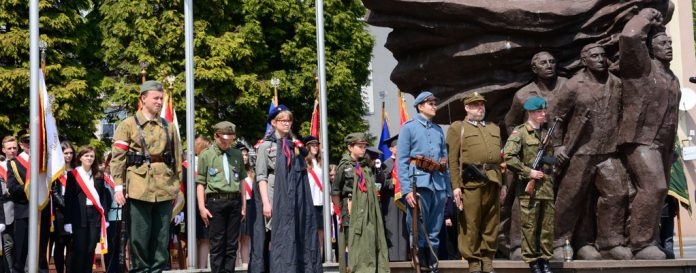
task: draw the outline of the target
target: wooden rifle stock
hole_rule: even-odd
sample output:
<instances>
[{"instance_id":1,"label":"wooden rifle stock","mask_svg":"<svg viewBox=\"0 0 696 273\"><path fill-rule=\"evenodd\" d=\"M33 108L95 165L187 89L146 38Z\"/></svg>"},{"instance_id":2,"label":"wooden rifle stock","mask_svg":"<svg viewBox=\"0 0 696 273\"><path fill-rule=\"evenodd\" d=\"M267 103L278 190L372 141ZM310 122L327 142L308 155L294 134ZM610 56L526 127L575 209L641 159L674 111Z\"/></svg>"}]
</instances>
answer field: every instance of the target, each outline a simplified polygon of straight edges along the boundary
<instances>
[{"instance_id":1,"label":"wooden rifle stock","mask_svg":"<svg viewBox=\"0 0 696 273\"><path fill-rule=\"evenodd\" d=\"M418 246L418 224L419 202L418 195L414 193L415 205L412 209L412 230L413 228L412 237L412 249L411 253L412 257L411 257L414 268L416 273L421 273L420 266L420 262L418 256L419 251Z\"/></svg>"}]
</instances>

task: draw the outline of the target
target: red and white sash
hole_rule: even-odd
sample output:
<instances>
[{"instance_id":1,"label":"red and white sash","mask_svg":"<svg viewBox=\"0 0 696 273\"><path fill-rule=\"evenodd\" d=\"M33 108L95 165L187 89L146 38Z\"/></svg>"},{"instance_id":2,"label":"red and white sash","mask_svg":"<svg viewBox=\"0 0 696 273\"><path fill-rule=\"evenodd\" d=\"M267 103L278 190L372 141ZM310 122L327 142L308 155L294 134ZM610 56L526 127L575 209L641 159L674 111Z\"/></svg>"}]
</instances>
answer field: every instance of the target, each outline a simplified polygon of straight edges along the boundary
<instances>
[{"instance_id":1,"label":"red and white sash","mask_svg":"<svg viewBox=\"0 0 696 273\"><path fill-rule=\"evenodd\" d=\"M7 181L7 161L2 161L4 162L0 162L0 177L2 177L3 181Z\"/></svg>"},{"instance_id":2,"label":"red and white sash","mask_svg":"<svg viewBox=\"0 0 696 273\"><path fill-rule=\"evenodd\" d=\"M323 188L320 180L316 173L314 172L313 168L307 168L309 173L313 179L319 190L323 192Z\"/></svg>"},{"instance_id":3,"label":"red and white sash","mask_svg":"<svg viewBox=\"0 0 696 273\"><path fill-rule=\"evenodd\" d=\"M244 179L244 184L246 192L246 197L245 195L246 200L250 200L251 199L253 195L253 190L252 192L253 186L253 182L252 178L248 177Z\"/></svg>"},{"instance_id":4,"label":"red and white sash","mask_svg":"<svg viewBox=\"0 0 696 273\"><path fill-rule=\"evenodd\" d=\"M83 178L79 172L77 168L71 171L77 182L80 187L85 195L92 203L95 209L100 213L101 217L101 232L100 245L102 254L106 254L108 251L107 237L106 226L106 221L104 209L102 208L101 203L97 200L98 196L95 197L85 182Z\"/></svg>"}]
</instances>

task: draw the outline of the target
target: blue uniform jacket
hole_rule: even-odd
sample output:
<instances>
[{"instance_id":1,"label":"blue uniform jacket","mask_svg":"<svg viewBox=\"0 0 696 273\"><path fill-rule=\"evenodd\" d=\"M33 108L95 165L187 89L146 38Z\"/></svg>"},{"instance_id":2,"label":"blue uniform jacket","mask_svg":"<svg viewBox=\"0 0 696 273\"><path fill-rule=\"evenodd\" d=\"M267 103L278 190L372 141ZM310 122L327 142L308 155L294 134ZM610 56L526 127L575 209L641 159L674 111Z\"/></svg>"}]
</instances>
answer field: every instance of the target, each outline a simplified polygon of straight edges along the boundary
<instances>
[{"instance_id":1,"label":"blue uniform jacket","mask_svg":"<svg viewBox=\"0 0 696 273\"><path fill-rule=\"evenodd\" d=\"M404 196L412 191L412 178L415 177L417 187L427 188L434 191L446 191L446 196L451 196L451 189L449 173L449 167L445 173L438 171L430 173L420 169L410 162L411 158L420 155L427 157L439 162L441 158L447 159L447 150L443 131L440 126L431 122L419 114L414 118L403 124L399 134L397 147L398 175L401 185L401 191Z\"/></svg>"}]
</instances>

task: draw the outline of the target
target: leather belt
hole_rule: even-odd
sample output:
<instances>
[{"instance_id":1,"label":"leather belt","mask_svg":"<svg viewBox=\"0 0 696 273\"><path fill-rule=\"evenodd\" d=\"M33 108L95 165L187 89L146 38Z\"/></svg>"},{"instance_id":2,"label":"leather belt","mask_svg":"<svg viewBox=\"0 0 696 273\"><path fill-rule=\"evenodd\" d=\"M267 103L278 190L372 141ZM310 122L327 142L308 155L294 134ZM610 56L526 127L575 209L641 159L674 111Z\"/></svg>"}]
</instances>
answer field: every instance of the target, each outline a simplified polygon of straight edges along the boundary
<instances>
[{"instance_id":1,"label":"leather belt","mask_svg":"<svg viewBox=\"0 0 696 273\"><path fill-rule=\"evenodd\" d=\"M164 163L165 161L163 156L159 155L151 155L150 158L150 163Z\"/></svg>"},{"instance_id":2,"label":"leather belt","mask_svg":"<svg viewBox=\"0 0 696 273\"><path fill-rule=\"evenodd\" d=\"M441 164L438 162L432 159L422 156L417 156L415 157L411 157L410 162L415 165L416 165L416 167L421 169L429 173L431 173L436 170L441 172L444 173L446 172L446 164Z\"/></svg>"},{"instance_id":3,"label":"leather belt","mask_svg":"<svg viewBox=\"0 0 696 273\"><path fill-rule=\"evenodd\" d=\"M229 200L241 198L239 197L241 196L239 192L235 192L233 193L210 193L206 194L206 198L211 199Z\"/></svg>"},{"instance_id":4,"label":"leather belt","mask_svg":"<svg viewBox=\"0 0 696 273\"><path fill-rule=\"evenodd\" d=\"M500 164L495 164L486 163L482 164L470 164L468 165L473 165L479 169L484 171L493 170L500 170ZM465 165L466 167L466 164Z\"/></svg>"}]
</instances>

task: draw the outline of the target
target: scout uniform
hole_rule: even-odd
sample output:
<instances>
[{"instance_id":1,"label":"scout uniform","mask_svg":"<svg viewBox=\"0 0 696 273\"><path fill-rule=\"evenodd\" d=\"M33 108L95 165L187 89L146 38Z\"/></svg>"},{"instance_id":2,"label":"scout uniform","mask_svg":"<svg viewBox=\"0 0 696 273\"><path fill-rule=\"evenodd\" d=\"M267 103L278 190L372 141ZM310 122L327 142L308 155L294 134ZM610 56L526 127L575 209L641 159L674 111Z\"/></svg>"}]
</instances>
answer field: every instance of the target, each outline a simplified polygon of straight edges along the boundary
<instances>
[{"instance_id":1,"label":"scout uniform","mask_svg":"<svg viewBox=\"0 0 696 273\"><path fill-rule=\"evenodd\" d=\"M459 211L459 236L458 240L459 250L462 255L469 263L469 272L493 272L492 262L496 252L498 231L500 219L500 208L499 197L502 178L500 167L502 160L500 155L501 145L500 129L497 125L483 121L466 120L454 122L449 128L447 134L448 151L451 176L452 189L462 189L463 211ZM464 99L465 104L480 101L485 101L484 97L477 93L473 93Z\"/></svg>"},{"instance_id":2,"label":"scout uniform","mask_svg":"<svg viewBox=\"0 0 696 273\"><path fill-rule=\"evenodd\" d=\"M170 126L166 120L157 116L149 121L140 109L135 115L127 118L118 125L113 138L113 158L111 162L111 172L115 185L115 191L125 191L128 195L127 217L132 266L130 272L161 272L168 263L168 250L169 226L172 210L172 202L176 197L180 189L181 157L178 150L179 144L175 136L174 126ZM155 81L147 81L141 85L141 95L149 91L155 91L162 92L162 83Z\"/></svg>"},{"instance_id":3,"label":"scout uniform","mask_svg":"<svg viewBox=\"0 0 696 273\"><path fill-rule=\"evenodd\" d=\"M382 216L378 204L377 192L379 189L375 186L374 175L368 166L366 160L354 161L348 152L341 159L336 169L336 174L332 187L332 195L340 197L342 201L340 205L342 226L339 237L339 272L346 272L347 265L349 272L389 272L388 250L385 237ZM351 133L343 139L347 145L362 143L367 144L367 136L363 133ZM347 263L344 253L347 245L349 254ZM348 214L348 201L352 201L350 210L352 214Z\"/></svg>"},{"instance_id":4,"label":"scout uniform","mask_svg":"<svg viewBox=\"0 0 696 273\"><path fill-rule=\"evenodd\" d=\"M548 270L548 260L553 256L554 216L554 195L553 166L546 164L541 169L545 174L543 178L536 181L533 198L525 192L526 182L530 180L531 167L540 148L547 131L546 129L536 129L529 122L515 127L504 148L504 158L507 166L517 174L518 179L522 182L517 185L516 192L520 200L522 236L522 252L523 260L528 263L534 272L541 272L539 268L545 266ZM544 100L538 97L532 97L525 102L524 107L528 112L547 108ZM552 156L554 152L549 147L545 156Z\"/></svg>"},{"instance_id":5,"label":"scout uniform","mask_svg":"<svg viewBox=\"0 0 696 273\"><path fill-rule=\"evenodd\" d=\"M418 255L424 255L420 260L423 265L433 268L436 262L435 257L430 257L426 241L426 232L433 250L437 253L440 241L438 237L444 220L445 198L451 196L451 187L447 162L447 152L443 130L440 126L425 118L421 113L403 125L399 133L397 148L397 163L398 177L402 186L400 191L404 197L411 192L417 192L420 200L420 209L425 228L419 228L418 245L422 251ZM426 91L421 93L414 102L414 108L420 104L435 99L432 93ZM406 220L409 234L413 234L412 221ZM412 208L407 206L407 219L411 219Z\"/></svg>"},{"instance_id":6,"label":"scout uniform","mask_svg":"<svg viewBox=\"0 0 696 273\"><path fill-rule=\"evenodd\" d=\"M242 198L240 193L241 181L247 176L241 151L230 146L224 150L216 143L200 154L198 160L196 184L205 187L205 206L210 212L212 216L209 220L208 231L211 246L210 250L211 272L233 272L235 263L241 222ZM221 138L228 139L229 135L235 134L235 125L230 122L224 121L214 125L215 132L221 134Z\"/></svg>"}]
</instances>

